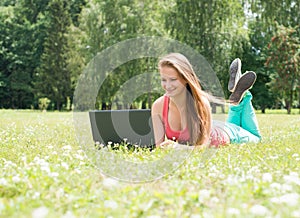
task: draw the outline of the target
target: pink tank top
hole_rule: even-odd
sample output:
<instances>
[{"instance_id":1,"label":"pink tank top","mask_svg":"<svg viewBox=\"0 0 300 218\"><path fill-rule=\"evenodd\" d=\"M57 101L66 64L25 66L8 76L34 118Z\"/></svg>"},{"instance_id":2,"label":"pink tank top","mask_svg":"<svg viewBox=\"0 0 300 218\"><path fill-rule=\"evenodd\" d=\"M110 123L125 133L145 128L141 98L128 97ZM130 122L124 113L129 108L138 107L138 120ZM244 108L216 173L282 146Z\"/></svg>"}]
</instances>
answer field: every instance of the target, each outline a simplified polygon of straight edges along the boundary
<instances>
[{"instance_id":1,"label":"pink tank top","mask_svg":"<svg viewBox=\"0 0 300 218\"><path fill-rule=\"evenodd\" d=\"M169 101L170 100L168 96L164 96L163 114L163 120L165 131L166 137L171 140L177 141L181 143L185 143L189 141L190 137L189 132L187 126L184 130L178 131L172 130L169 124L168 119Z\"/></svg>"},{"instance_id":2,"label":"pink tank top","mask_svg":"<svg viewBox=\"0 0 300 218\"><path fill-rule=\"evenodd\" d=\"M166 137L171 140L177 141L180 143L185 143L189 141L190 137L190 135L187 126L184 130L180 131L175 131L171 129L168 120L169 100L170 100L168 96L164 96L163 115L163 120L165 131ZM224 122L221 126L218 122L213 122L212 128L210 134L210 144L211 146L215 146L217 147L221 145L225 145L230 143L230 139L224 128Z\"/></svg>"}]
</instances>

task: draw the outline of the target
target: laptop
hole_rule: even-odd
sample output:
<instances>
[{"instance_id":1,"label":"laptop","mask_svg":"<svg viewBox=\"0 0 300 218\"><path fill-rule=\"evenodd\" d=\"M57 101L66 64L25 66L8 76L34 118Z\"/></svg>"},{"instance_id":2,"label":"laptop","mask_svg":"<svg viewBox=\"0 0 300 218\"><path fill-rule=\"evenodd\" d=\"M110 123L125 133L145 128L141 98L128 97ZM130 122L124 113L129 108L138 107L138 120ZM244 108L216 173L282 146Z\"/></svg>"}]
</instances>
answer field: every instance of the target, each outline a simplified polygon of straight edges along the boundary
<instances>
[{"instance_id":1,"label":"laptop","mask_svg":"<svg viewBox=\"0 0 300 218\"><path fill-rule=\"evenodd\" d=\"M89 116L91 124L92 132L93 139L95 143L99 143L105 146L109 144L120 143L124 142L124 141L130 145L146 148L154 148L155 142L150 109L132 109L130 110L101 110L89 111Z\"/></svg>"}]
</instances>

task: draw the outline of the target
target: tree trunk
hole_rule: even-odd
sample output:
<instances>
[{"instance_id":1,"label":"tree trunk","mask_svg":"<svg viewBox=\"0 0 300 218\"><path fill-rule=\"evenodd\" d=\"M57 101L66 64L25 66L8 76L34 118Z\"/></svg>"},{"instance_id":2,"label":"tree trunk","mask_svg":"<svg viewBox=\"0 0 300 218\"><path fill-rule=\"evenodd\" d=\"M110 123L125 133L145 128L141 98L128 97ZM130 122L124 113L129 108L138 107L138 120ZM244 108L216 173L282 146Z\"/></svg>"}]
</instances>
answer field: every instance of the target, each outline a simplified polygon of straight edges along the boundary
<instances>
[{"instance_id":1,"label":"tree trunk","mask_svg":"<svg viewBox=\"0 0 300 218\"><path fill-rule=\"evenodd\" d=\"M285 100L286 107L288 115L289 114L291 114L291 102L289 100Z\"/></svg>"},{"instance_id":2,"label":"tree trunk","mask_svg":"<svg viewBox=\"0 0 300 218\"><path fill-rule=\"evenodd\" d=\"M106 103L104 102L102 102L101 108L102 110L106 110L107 108Z\"/></svg>"}]
</instances>

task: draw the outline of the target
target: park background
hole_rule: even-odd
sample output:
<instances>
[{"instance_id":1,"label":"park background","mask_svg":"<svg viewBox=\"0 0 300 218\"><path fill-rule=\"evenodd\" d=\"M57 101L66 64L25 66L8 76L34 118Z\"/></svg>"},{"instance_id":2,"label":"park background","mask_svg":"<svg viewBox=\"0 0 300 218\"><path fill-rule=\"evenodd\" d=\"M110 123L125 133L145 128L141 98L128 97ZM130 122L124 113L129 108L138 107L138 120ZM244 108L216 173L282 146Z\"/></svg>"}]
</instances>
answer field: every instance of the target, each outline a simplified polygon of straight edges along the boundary
<instances>
[{"instance_id":1,"label":"park background","mask_svg":"<svg viewBox=\"0 0 300 218\"><path fill-rule=\"evenodd\" d=\"M251 70L257 73L258 79L252 91L254 96L253 102L256 109L260 110L264 113L266 109L286 109L289 114L292 108L299 108L300 94L299 82L300 42L300 5L298 0L283 0L271 2L256 0L203 1L149 0L113 0L109 1L93 0L2 0L0 6L0 108L29 109L72 110L73 95L79 76L95 55L107 48L123 40L144 36L156 36L174 39L191 47L205 58L216 73L219 79L226 97L228 97L227 85L229 65L234 58L239 57L242 61L242 71ZM149 58L131 61L115 69L115 73L107 77L104 84L99 91L95 107L99 109L106 109L111 107L113 98L119 87L130 78L142 72L148 72L157 70L157 59ZM153 94L146 94L136 99L135 107L149 108L157 96ZM118 105L118 108L126 108L128 105Z\"/></svg>"},{"instance_id":2,"label":"park background","mask_svg":"<svg viewBox=\"0 0 300 218\"><path fill-rule=\"evenodd\" d=\"M34 218L55 217L69 218L82 217L146 217L150 218L177 217L202 218L227 217L267 217L300 218L300 167L299 64L300 8L299 1L280 1L204 0L200 1L154 0L135 1L117 0L0 0L0 107L0 149L0 217L30 217ZM263 138L261 143L255 144L228 145L217 149L194 150L188 158L173 171L156 180L139 183L123 182L102 173L85 154L84 148L77 141L72 110L73 93L78 79L87 64L97 53L119 42L141 36L157 36L175 39L192 47L205 57L217 74L227 97L228 68L233 58L240 57L243 62L242 70L257 71L258 79L252 91L254 95L254 104ZM96 107L100 109L109 108L114 95L121 84L138 73L157 70L157 59L143 59L121 65L99 90ZM119 150L109 151L132 162L146 163L165 155L168 150L129 150L125 148ZM140 107L149 107L155 96L144 95L135 100ZM43 113L39 110L47 110L52 112ZM113 173L114 166L108 162ZM129 105L118 105L123 109Z\"/></svg>"}]
</instances>

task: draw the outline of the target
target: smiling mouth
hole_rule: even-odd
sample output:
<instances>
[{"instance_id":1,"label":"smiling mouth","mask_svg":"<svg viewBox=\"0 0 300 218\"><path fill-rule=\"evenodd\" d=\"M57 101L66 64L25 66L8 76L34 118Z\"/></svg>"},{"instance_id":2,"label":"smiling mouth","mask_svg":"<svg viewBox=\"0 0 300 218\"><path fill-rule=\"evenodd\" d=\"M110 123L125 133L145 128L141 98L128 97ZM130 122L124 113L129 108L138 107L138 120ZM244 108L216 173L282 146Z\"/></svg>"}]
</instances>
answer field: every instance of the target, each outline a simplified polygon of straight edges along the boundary
<instances>
[{"instance_id":1,"label":"smiling mouth","mask_svg":"<svg viewBox=\"0 0 300 218\"><path fill-rule=\"evenodd\" d=\"M173 90L166 90L167 93L170 93L174 91L176 89L171 89Z\"/></svg>"}]
</instances>

